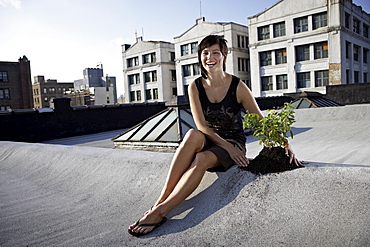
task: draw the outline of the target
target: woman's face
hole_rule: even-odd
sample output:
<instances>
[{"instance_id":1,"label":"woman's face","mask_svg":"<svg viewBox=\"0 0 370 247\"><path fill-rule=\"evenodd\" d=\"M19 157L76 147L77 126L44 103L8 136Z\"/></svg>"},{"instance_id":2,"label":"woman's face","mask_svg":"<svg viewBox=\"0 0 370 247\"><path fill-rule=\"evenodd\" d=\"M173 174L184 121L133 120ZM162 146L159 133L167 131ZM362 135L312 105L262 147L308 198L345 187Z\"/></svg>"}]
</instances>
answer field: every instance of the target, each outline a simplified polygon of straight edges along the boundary
<instances>
[{"instance_id":1,"label":"woman's face","mask_svg":"<svg viewBox=\"0 0 370 247\"><path fill-rule=\"evenodd\" d=\"M210 73L217 71L223 71L223 65L226 60L226 56L223 55L220 49L220 48L219 44L215 44L202 50L201 55L202 66Z\"/></svg>"}]
</instances>

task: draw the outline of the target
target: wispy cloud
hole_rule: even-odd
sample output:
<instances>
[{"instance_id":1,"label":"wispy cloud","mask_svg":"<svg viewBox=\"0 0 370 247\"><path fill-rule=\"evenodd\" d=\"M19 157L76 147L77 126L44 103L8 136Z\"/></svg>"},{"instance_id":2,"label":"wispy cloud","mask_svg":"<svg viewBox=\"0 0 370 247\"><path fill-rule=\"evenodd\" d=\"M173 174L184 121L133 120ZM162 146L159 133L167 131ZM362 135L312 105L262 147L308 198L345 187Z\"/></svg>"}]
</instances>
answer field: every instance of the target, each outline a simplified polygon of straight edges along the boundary
<instances>
[{"instance_id":1,"label":"wispy cloud","mask_svg":"<svg viewBox=\"0 0 370 247\"><path fill-rule=\"evenodd\" d=\"M19 9L21 8L21 0L0 0L0 6L5 7L11 6L16 8Z\"/></svg>"}]
</instances>

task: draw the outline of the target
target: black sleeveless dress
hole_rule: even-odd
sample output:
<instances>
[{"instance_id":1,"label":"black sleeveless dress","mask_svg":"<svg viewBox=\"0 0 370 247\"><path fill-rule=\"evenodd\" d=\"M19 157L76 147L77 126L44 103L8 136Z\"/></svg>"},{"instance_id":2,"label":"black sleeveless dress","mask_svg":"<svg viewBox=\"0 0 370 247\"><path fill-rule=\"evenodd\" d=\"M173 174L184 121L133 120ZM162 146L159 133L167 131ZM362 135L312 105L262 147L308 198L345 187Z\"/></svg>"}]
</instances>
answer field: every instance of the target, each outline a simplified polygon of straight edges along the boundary
<instances>
[{"instance_id":1,"label":"black sleeveless dress","mask_svg":"<svg viewBox=\"0 0 370 247\"><path fill-rule=\"evenodd\" d=\"M203 85L201 77L196 79L195 82L199 93L199 97L207 125L217 133L221 137L234 145L244 152L246 152L245 144L246 142L246 137L243 128L243 122L241 113L242 105L238 103L236 95L237 86L241 80L237 77L232 75L232 81L225 97L219 103L213 103L209 101ZM217 169L217 171L227 170L228 169L235 164L226 150L214 144L207 138L207 142L202 151L212 151L217 157L222 166L223 169Z\"/></svg>"}]
</instances>

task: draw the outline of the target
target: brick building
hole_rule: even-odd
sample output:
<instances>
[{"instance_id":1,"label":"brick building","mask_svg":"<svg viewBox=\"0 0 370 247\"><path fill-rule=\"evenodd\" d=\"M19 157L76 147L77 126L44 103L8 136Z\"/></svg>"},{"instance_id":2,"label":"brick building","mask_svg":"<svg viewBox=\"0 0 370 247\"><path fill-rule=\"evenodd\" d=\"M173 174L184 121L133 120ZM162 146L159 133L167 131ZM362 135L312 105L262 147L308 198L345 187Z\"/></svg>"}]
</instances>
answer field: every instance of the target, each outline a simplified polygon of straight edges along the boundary
<instances>
[{"instance_id":1,"label":"brick building","mask_svg":"<svg viewBox=\"0 0 370 247\"><path fill-rule=\"evenodd\" d=\"M18 62L0 62L0 110L2 111L12 109L28 109L33 108L32 91L32 87L30 66L30 62L26 56L18 58Z\"/></svg>"},{"instance_id":2,"label":"brick building","mask_svg":"<svg viewBox=\"0 0 370 247\"><path fill-rule=\"evenodd\" d=\"M34 79L34 84L32 85L34 105L35 108L49 108L51 103L52 99L60 97L65 97L64 94L68 91L72 91L74 87L74 83L59 83L55 80L47 79L45 82L44 76L35 76Z\"/></svg>"}]
</instances>

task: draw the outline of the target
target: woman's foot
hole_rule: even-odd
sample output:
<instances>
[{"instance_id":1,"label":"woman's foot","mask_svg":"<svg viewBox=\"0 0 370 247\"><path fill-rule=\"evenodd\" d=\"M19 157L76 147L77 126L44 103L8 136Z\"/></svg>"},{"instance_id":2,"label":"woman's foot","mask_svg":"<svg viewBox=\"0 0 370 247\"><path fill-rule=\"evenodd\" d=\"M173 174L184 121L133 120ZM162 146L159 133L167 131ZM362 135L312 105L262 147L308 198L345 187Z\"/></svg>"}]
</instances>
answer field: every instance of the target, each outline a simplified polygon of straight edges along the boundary
<instances>
[{"instance_id":1,"label":"woman's foot","mask_svg":"<svg viewBox=\"0 0 370 247\"><path fill-rule=\"evenodd\" d=\"M163 224L167 219L158 212L160 210L153 209L148 211L147 212L140 220L133 224L129 226L128 232L133 235L136 236L140 236L145 235L151 232Z\"/></svg>"}]
</instances>

